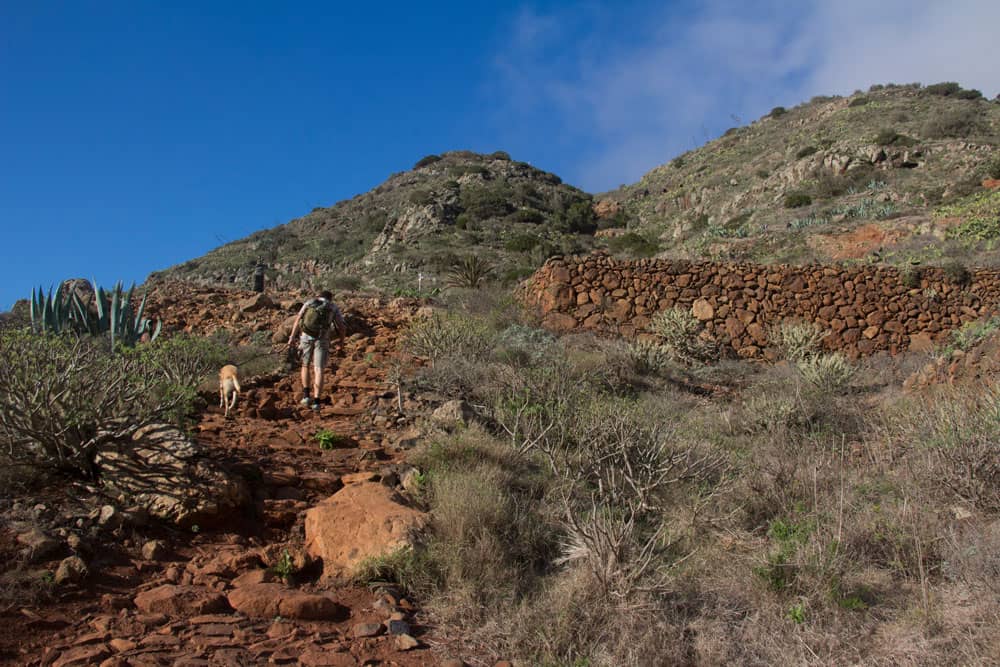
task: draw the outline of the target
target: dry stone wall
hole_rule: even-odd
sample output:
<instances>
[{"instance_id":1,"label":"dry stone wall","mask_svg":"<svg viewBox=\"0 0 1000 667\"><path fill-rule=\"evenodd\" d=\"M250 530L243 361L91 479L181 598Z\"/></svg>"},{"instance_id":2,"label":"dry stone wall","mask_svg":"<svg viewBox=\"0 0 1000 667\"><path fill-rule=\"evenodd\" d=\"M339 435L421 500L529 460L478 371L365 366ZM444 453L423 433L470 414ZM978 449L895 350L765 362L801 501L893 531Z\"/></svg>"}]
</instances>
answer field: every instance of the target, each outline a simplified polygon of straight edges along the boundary
<instances>
[{"instance_id":1,"label":"dry stone wall","mask_svg":"<svg viewBox=\"0 0 1000 667\"><path fill-rule=\"evenodd\" d=\"M634 337L645 335L652 316L665 309L681 306L702 322L706 334L744 357L770 356L769 331L785 319L815 322L827 332L823 342L826 349L839 350L855 357L884 350L894 354L907 349L930 349L963 324L1000 311L1000 269L981 269L970 272L969 280L958 283L938 268L923 268L918 285L909 286L894 267L761 265L746 263L688 262L681 260L618 260L602 252L583 257L550 258L522 287L524 300L537 309L545 327L558 332L585 330Z\"/></svg>"}]
</instances>

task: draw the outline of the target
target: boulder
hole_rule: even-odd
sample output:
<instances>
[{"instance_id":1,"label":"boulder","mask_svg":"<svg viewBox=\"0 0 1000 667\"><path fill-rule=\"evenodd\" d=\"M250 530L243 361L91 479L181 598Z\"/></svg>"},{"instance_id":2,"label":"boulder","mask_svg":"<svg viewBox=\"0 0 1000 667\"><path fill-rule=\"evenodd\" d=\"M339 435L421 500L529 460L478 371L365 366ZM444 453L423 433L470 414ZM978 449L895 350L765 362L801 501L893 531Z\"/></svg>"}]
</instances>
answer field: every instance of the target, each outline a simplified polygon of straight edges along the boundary
<instances>
[{"instance_id":1,"label":"boulder","mask_svg":"<svg viewBox=\"0 0 1000 667\"><path fill-rule=\"evenodd\" d=\"M195 525L209 525L222 522L247 502L249 495L245 480L231 473L206 456L201 447L180 430L170 425L155 424L139 429L129 441L106 444L99 449L95 462L106 490L122 502L137 505L156 517L186 528Z\"/></svg>"},{"instance_id":2,"label":"boulder","mask_svg":"<svg viewBox=\"0 0 1000 667\"><path fill-rule=\"evenodd\" d=\"M715 314L714 309L710 302L705 299L697 299L692 306L692 315L700 321L705 322L713 319Z\"/></svg>"},{"instance_id":3,"label":"boulder","mask_svg":"<svg viewBox=\"0 0 1000 667\"><path fill-rule=\"evenodd\" d=\"M275 304L265 293L259 293L255 295L241 300L238 305L240 312L247 313L255 312L264 309L274 308Z\"/></svg>"},{"instance_id":4,"label":"boulder","mask_svg":"<svg viewBox=\"0 0 1000 667\"><path fill-rule=\"evenodd\" d=\"M431 418L436 424L446 427L452 427L457 425L466 426L476 417L476 412L467 402L460 400L450 400L443 404L432 413Z\"/></svg>"},{"instance_id":5,"label":"boulder","mask_svg":"<svg viewBox=\"0 0 1000 667\"><path fill-rule=\"evenodd\" d=\"M427 525L427 514L406 506L401 497L388 487L371 481L347 485L344 489L307 511L305 519L305 547L309 555L322 560L324 576L352 575L363 560L385 555L414 544L414 537Z\"/></svg>"}]
</instances>

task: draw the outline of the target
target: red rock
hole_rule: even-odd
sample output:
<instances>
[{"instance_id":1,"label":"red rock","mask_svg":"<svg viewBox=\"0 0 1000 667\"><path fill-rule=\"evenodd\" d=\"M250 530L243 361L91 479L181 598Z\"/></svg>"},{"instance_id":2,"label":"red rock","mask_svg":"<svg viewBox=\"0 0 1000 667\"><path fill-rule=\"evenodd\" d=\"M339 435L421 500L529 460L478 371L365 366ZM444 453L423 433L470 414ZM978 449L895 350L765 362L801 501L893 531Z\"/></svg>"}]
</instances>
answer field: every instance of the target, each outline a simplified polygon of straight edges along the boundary
<instances>
[{"instance_id":1,"label":"red rock","mask_svg":"<svg viewBox=\"0 0 1000 667\"><path fill-rule=\"evenodd\" d=\"M170 616L181 617L202 614L224 612L230 610L225 597L218 593L201 587L177 585L165 585L138 594L134 601L138 610L145 614L162 614Z\"/></svg>"},{"instance_id":2,"label":"red rock","mask_svg":"<svg viewBox=\"0 0 1000 667\"><path fill-rule=\"evenodd\" d=\"M91 644L93 645L78 646L64 650L58 654L59 657L51 663L52 667L72 667L92 665L97 663L111 656L111 652L108 646L104 644Z\"/></svg>"},{"instance_id":3,"label":"red rock","mask_svg":"<svg viewBox=\"0 0 1000 667\"><path fill-rule=\"evenodd\" d=\"M358 564L366 558L384 555L413 544L415 534L425 526L428 519L424 513L401 504L401 498L390 489L380 484L368 482L348 485L341 491L307 511L305 522L306 549L309 556L323 560L324 576L338 576L351 573Z\"/></svg>"},{"instance_id":4,"label":"red rock","mask_svg":"<svg viewBox=\"0 0 1000 667\"><path fill-rule=\"evenodd\" d=\"M326 596L311 594L292 589L288 589L280 584L263 583L240 587L229 593L228 600L234 609L252 618L272 618L279 616L304 620L317 620L342 621L350 614L347 609Z\"/></svg>"}]
</instances>

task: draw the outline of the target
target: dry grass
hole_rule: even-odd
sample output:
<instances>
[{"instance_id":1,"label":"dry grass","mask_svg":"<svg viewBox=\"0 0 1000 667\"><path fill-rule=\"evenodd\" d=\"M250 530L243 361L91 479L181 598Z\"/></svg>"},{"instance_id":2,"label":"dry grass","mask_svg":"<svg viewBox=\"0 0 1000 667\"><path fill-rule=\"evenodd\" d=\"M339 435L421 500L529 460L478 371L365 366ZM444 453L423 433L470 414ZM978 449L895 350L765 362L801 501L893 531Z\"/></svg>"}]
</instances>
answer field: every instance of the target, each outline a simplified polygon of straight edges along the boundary
<instances>
[{"instance_id":1,"label":"dry grass","mask_svg":"<svg viewBox=\"0 0 1000 667\"><path fill-rule=\"evenodd\" d=\"M656 373L641 374L622 345L579 336L556 340L519 331L518 355L497 355L466 368L479 381L465 396L487 407L493 423L433 439L418 463L428 471L428 497L435 520L433 535L418 557L417 587L441 625L500 656L540 665L779 664L988 664L997 651L1000 526L996 473L1000 404L996 393L973 387L924 398L901 395L894 359L851 368L845 382L811 381L796 363L738 371L737 396L713 399L689 394ZM803 359L824 359L812 350Z\"/></svg>"}]
</instances>

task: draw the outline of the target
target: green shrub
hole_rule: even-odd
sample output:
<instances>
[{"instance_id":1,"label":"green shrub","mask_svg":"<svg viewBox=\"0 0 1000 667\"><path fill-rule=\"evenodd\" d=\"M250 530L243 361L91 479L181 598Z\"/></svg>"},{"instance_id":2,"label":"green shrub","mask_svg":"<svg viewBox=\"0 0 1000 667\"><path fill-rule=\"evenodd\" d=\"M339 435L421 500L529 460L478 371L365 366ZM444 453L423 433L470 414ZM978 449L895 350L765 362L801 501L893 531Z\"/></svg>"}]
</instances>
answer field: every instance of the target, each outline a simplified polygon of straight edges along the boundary
<instances>
[{"instance_id":1,"label":"green shrub","mask_svg":"<svg viewBox=\"0 0 1000 667\"><path fill-rule=\"evenodd\" d=\"M687 364L708 361L716 357L717 351L714 343L699 336L700 323L687 309L677 307L664 310L653 316L648 329L662 340L663 348L672 359Z\"/></svg>"},{"instance_id":2,"label":"green shrub","mask_svg":"<svg viewBox=\"0 0 1000 667\"><path fill-rule=\"evenodd\" d=\"M490 278L493 272L493 267L485 260L478 255L470 255L460 261L448 270L445 281L446 286L467 289L478 289Z\"/></svg>"},{"instance_id":3,"label":"green shrub","mask_svg":"<svg viewBox=\"0 0 1000 667\"><path fill-rule=\"evenodd\" d=\"M496 151L488 155L488 158L495 160L511 161L511 156L507 152L503 151Z\"/></svg>"},{"instance_id":4,"label":"green shrub","mask_svg":"<svg viewBox=\"0 0 1000 667\"><path fill-rule=\"evenodd\" d=\"M484 321L459 314L435 314L430 317L413 321L408 327L403 337L403 343L406 349L414 354L435 360L450 356L474 359L485 357L494 347L494 334Z\"/></svg>"},{"instance_id":5,"label":"green shrub","mask_svg":"<svg viewBox=\"0 0 1000 667\"><path fill-rule=\"evenodd\" d=\"M796 153L796 158L801 159L814 154L818 151L818 147L810 145L802 148Z\"/></svg>"},{"instance_id":6,"label":"green shrub","mask_svg":"<svg viewBox=\"0 0 1000 667\"><path fill-rule=\"evenodd\" d=\"M786 114L787 112L786 108L782 106L776 106L768 113L769 117L774 118L778 118Z\"/></svg>"},{"instance_id":7,"label":"green shrub","mask_svg":"<svg viewBox=\"0 0 1000 667\"><path fill-rule=\"evenodd\" d=\"M931 84L924 88L924 93L929 95L942 96L947 97L956 95L963 90L957 82L939 82L941 83Z\"/></svg>"},{"instance_id":8,"label":"green shrub","mask_svg":"<svg viewBox=\"0 0 1000 667\"><path fill-rule=\"evenodd\" d=\"M899 133L894 128L884 128L878 132L875 138L875 144L882 146L909 146L913 145L917 142L910 137Z\"/></svg>"},{"instance_id":9,"label":"green shrub","mask_svg":"<svg viewBox=\"0 0 1000 667\"><path fill-rule=\"evenodd\" d=\"M440 155L431 154L422 158L415 163L413 169L418 169L438 162L442 159Z\"/></svg>"},{"instance_id":10,"label":"green shrub","mask_svg":"<svg viewBox=\"0 0 1000 667\"><path fill-rule=\"evenodd\" d=\"M497 217L503 217L513 210L508 189L503 187L470 187L462 189L459 198L465 214L469 216L470 221L479 221Z\"/></svg>"},{"instance_id":11,"label":"green shrub","mask_svg":"<svg viewBox=\"0 0 1000 667\"><path fill-rule=\"evenodd\" d=\"M994 190L972 195L953 204L941 207L935 210L933 214L935 218L956 217L963 219L961 223L947 230L946 235L951 238L958 238L973 241L987 241L993 239L1000 238L1000 190Z\"/></svg>"},{"instance_id":12,"label":"green shrub","mask_svg":"<svg viewBox=\"0 0 1000 667\"><path fill-rule=\"evenodd\" d=\"M972 275L965 265L955 259L946 263L942 268L946 277L957 285L966 286L971 282Z\"/></svg>"},{"instance_id":13,"label":"green shrub","mask_svg":"<svg viewBox=\"0 0 1000 667\"><path fill-rule=\"evenodd\" d=\"M608 247L611 252L626 254L636 257L650 257L659 252L659 246L654 241L650 241L645 237L633 232L631 232L609 239L608 243Z\"/></svg>"},{"instance_id":14,"label":"green shrub","mask_svg":"<svg viewBox=\"0 0 1000 667\"><path fill-rule=\"evenodd\" d=\"M921 267L913 265L906 265L900 269L900 280L903 285L910 289L915 289L920 287L923 274L923 270Z\"/></svg>"},{"instance_id":15,"label":"green shrub","mask_svg":"<svg viewBox=\"0 0 1000 667\"><path fill-rule=\"evenodd\" d=\"M526 233L520 233L505 241L505 249L514 252L528 252L540 244L541 240L537 235Z\"/></svg>"},{"instance_id":16,"label":"green shrub","mask_svg":"<svg viewBox=\"0 0 1000 667\"><path fill-rule=\"evenodd\" d=\"M809 194L802 192L790 192L785 195L783 203L785 208L798 208L808 206L812 204L812 198Z\"/></svg>"},{"instance_id":17,"label":"green shrub","mask_svg":"<svg viewBox=\"0 0 1000 667\"><path fill-rule=\"evenodd\" d=\"M940 111L928 118L922 126L921 132L923 136L934 139L953 138L965 138L985 131L985 127L981 116L975 107L948 109Z\"/></svg>"},{"instance_id":18,"label":"green shrub","mask_svg":"<svg viewBox=\"0 0 1000 667\"><path fill-rule=\"evenodd\" d=\"M434 192L428 189L418 189L411 192L408 197L409 202L417 206L425 206L434 202Z\"/></svg>"},{"instance_id":19,"label":"green shrub","mask_svg":"<svg viewBox=\"0 0 1000 667\"><path fill-rule=\"evenodd\" d=\"M870 102L870 98L863 96L857 96L851 99L848 106L851 107L858 107L866 105Z\"/></svg>"},{"instance_id":20,"label":"green shrub","mask_svg":"<svg viewBox=\"0 0 1000 667\"><path fill-rule=\"evenodd\" d=\"M562 231L577 234L593 234L597 227L596 216L593 210L592 201L588 200L579 200L574 202L557 214L554 227Z\"/></svg>"},{"instance_id":21,"label":"green shrub","mask_svg":"<svg viewBox=\"0 0 1000 667\"><path fill-rule=\"evenodd\" d=\"M996 179L1000 179L1000 156L997 156L985 166L985 175L989 178Z\"/></svg>"},{"instance_id":22,"label":"green shrub","mask_svg":"<svg viewBox=\"0 0 1000 667\"><path fill-rule=\"evenodd\" d=\"M510 215L510 219L514 222L536 224L544 222L546 218L544 213L538 210L530 208L524 208L516 211Z\"/></svg>"}]
</instances>

